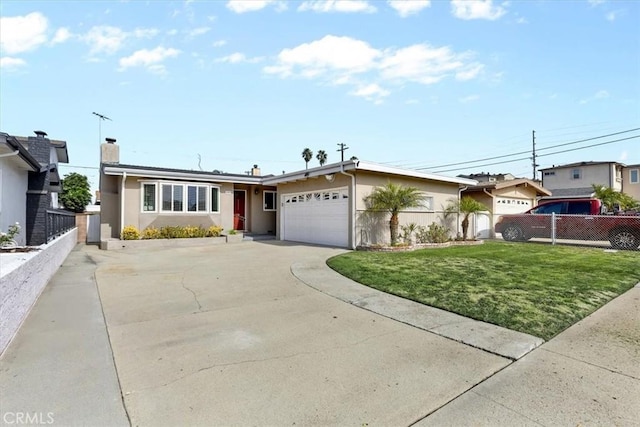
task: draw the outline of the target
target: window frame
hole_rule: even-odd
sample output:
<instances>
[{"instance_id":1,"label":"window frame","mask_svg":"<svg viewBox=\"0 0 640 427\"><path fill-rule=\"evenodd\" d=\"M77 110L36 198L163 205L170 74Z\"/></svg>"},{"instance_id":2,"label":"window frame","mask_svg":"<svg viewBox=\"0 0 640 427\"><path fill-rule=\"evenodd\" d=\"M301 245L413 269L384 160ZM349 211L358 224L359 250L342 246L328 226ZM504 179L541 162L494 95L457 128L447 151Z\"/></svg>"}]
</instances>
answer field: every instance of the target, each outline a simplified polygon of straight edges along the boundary
<instances>
[{"instance_id":1,"label":"window frame","mask_svg":"<svg viewBox=\"0 0 640 427\"><path fill-rule=\"evenodd\" d=\"M198 184L190 184L186 183L185 186L187 190L185 194L186 204L186 213L205 213L209 212L208 201L208 195L210 186L206 185ZM195 188L195 210L191 210L190 199L190 188ZM204 188L204 209L199 209L201 201L199 189Z\"/></svg>"},{"instance_id":2,"label":"window frame","mask_svg":"<svg viewBox=\"0 0 640 427\"><path fill-rule=\"evenodd\" d=\"M422 196L423 200L422 205L423 206L417 207L408 208L403 211L407 212L435 212L435 201L434 196L430 195L425 192L422 192Z\"/></svg>"},{"instance_id":3,"label":"window frame","mask_svg":"<svg viewBox=\"0 0 640 427\"><path fill-rule=\"evenodd\" d=\"M277 209L277 191L271 190L263 190L263 211L268 212L275 212ZM272 208L268 208L267 203L267 194L273 195L272 196Z\"/></svg>"},{"instance_id":4,"label":"window frame","mask_svg":"<svg viewBox=\"0 0 640 427\"><path fill-rule=\"evenodd\" d=\"M211 214L220 214L220 194L221 196L220 186L215 185L211 185L209 186L208 197L209 197L208 204L207 206L209 210L207 211ZM213 190L216 190L217 194L215 198L216 206L214 211L214 209L213 204L214 200L212 193Z\"/></svg>"},{"instance_id":5,"label":"window frame","mask_svg":"<svg viewBox=\"0 0 640 427\"><path fill-rule=\"evenodd\" d=\"M570 174L570 179L573 180L578 180L582 179L582 169L580 168L572 168Z\"/></svg>"},{"instance_id":6,"label":"window frame","mask_svg":"<svg viewBox=\"0 0 640 427\"><path fill-rule=\"evenodd\" d=\"M156 181L150 182L152 181L141 181L140 184L141 185L140 208L141 213L157 213L159 208L158 197L158 184ZM154 209L150 210L145 210L145 186L154 186Z\"/></svg>"},{"instance_id":7,"label":"window frame","mask_svg":"<svg viewBox=\"0 0 640 427\"><path fill-rule=\"evenodd\" d=\"M639 184L640 182L640 169L635 169L635 168L629 170L629 183L632 184ZM634 177L632 176L635 171L635 180L631 179Z\"/></svg>"}]
</instances>

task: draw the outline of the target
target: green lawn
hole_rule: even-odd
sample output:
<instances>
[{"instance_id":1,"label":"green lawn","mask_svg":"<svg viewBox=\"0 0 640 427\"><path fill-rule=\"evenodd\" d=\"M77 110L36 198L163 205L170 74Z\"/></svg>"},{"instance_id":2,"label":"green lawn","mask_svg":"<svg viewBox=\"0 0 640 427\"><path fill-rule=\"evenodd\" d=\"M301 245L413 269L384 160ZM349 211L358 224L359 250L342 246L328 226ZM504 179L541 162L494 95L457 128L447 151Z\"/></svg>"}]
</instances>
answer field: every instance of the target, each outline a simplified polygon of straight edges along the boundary
<instances>
[{"instance_id":1,"label":"green lawn","mask_svg":"<svg viewBox=\"0 0 640 427\"><path fill-rule=\"evenodd\" d=\"M630 251L608 252L597 249L525 243L487 242L480 245L418 250L413 252L351 252L329 259L327 265L345 276L373 288L466 316L530 334L547 340L600 307L613 298L631 288L640 281L640 253Z\"/></svg>"}]
</instances>

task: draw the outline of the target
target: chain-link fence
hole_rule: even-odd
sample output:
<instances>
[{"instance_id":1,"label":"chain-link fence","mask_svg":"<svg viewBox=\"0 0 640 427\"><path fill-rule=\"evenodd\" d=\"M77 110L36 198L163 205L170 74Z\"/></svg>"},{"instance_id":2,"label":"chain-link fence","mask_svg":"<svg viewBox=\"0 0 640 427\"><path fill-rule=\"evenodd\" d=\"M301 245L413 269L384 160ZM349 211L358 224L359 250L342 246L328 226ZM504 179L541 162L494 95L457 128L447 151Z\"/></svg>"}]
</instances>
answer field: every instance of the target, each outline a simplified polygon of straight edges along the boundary
<instances>
[{"instance_id":1,"label":"chain-link fence","mask_svg":"<svg viewBox=\"0 0 640 427\"><path fill-rule=\"evenodd\" d=\"M543 214L523 214L519 215L504 215L495 226L496 236L508 241L527 241L533 239L545 239L554 244L559 241L566 243L582 243L587 242L601 246L627 250L640 250L640 215L587 215Z\"/></svg>"}]
</instances>

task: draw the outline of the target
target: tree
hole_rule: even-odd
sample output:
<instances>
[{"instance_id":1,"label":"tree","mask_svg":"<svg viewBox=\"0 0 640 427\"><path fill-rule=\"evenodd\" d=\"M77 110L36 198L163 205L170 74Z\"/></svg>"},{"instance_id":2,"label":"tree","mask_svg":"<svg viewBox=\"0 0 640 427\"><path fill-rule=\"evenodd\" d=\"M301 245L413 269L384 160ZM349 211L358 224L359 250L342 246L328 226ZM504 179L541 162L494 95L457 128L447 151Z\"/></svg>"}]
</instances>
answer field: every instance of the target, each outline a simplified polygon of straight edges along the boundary
<instances>
[{"instance_id":1,"label":"tree","mask_svg":"<svg viewBox=\"0 0 640 427\"><path fill-rule=\"evenodd\" d=\"M74 212L84 212L86 206L90 203L91 199L90 185L86 176L74 172L66 175L62 180L62 192L59 197L65 208Z\"/></svg>"},{"instance_id":2,"label":"tree","mask_svg":"<svg viewBox=\"0 0 640 427\"><path fill-rule=\"evenodd\" d=\"M461 224L462 228L462 236L463 240L467 240L467 236L469 225L469 217L474 213L488 210L487 207L469 196L465 196L460 199L451 199L445 210L449 212L455 212L462 213L464 216Z\"/></svg>"},{"instance_id":3,"label":"tree","mask_svg":"<svg viewBox=\"0 0 640 427\"><path fill-rule=\"evenodd\" d=\"M316 156L316 157L320 164L320 166L322 166L326 163L327 159L327 153L323 150L319 150Z\"/></svg>"},{"instance_id":4,"label":"tree","mask_svg":"<svg viewBox=\"0 0 640 427\"><path fill-rule=\"evenodd\" d=\"M385 211L391 214L389 223L391 239L391 245L397 245L399 224L398 215L400 211L409 208L421 206L424 199L423 195L417 188L389 182L381 187L375 187L372 192L364 199L368 206L367 210L372 211Z\"/></svg>"},{"instance_id":5,"label":"tree","mask_svg":"<svg viewBox=\"0 0 640 427\"><path fill-rule=\"evenodd\" d=\"M640 203L627 194L623 193L602 185L593 184L592 187L594 191L596 198L599 198L608 211L613 211L617 205L621 210L632 209L638 206Z\"/></svg>"},{"instance_id":6,"label":"tree","mask_svg":"<svg viewBox=\"0 0 640 427\"><path fill-rule=\"evenodd\" d=\"M306 168L307 170L309 161L313 158L313 150L312 152L309 148L305 148L302 153L302 156L305 162L305 170Z\"/></svg>"}]
</instances>

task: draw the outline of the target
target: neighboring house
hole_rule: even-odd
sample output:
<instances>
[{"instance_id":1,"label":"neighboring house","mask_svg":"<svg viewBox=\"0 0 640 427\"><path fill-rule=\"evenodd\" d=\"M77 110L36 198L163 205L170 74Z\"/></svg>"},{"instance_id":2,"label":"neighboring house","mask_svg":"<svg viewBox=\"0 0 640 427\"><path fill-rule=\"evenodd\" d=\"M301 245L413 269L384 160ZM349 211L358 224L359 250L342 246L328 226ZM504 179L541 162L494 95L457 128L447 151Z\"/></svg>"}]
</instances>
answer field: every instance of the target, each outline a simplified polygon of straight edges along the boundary
<instances>
[{"instance_id":1,"label":"neighboring house","mask_svg":"<svg viewBox=\"0 0 640 427\"><path fill-rule=\"evenodd\" d=\"M640 164L633 165L627 165L623 166L622 173L622 191L636 200L640 200Z\"/></svg>"},{"instance_id":2,"label":"neighboring house","mask_svg":"<svg viewBox=\"0 0 640 427\"><path fill-rule=\"evenodd\" d=\"M491 182L499 182L511 180L516 179L516 177L510 173L502 174L493 174L482 172L478 173L470 174L466 175L462 174L458 175L458 177L475 180L480 183Z\"/></svg>"},{"instance_id":3,"label":"neighboring house","mask_svg":"<svg viewBox=\"0 0 640 427\"><path fill-rule=\"evenodd\" d=\"M542 186L552 192L551 197L545 197L546 199L557 198L567 198L574 197L581 198L594 196L593 185L602 185L618 191L626 192L623 186L623 173L624 165L617 162L602 162L588 161L556 166L550 168L540 169L542 176Z\"/></svg>"},{"instance_id":4,"label":"neighboring house","mask_svg":"<svg viewBox=\"0 0 640 427\"><path fill-rule=\"evenodd\" d=\"M140 229L170 225L221 226L226 230L235 229L260 234L275 234L277 239L354 248L358 245L388 241L388 215L367 213L364 199L374 187L383 185L390 181L417 187L425 193L425 206L400 213L400 223L414 222L423 225L444 221L441 214L450 199L459 197L461 187L477 184L475 180L442 176L359 161L348 161L276 176L261 176L256 165L250 175L244 175L184 170L119 164L119 147L114 143L102 145L101 186L101 239L119 238L123 226L133 225Z\"/></svg>"},{"instance_id":5,"label":"neighboring house","mask_svg":"<svg viewBox=\"0 0 640 427\"><path fill-rule=\"evenodd\" d=\"M523 178L519 178L496 182L485 182L472 186L467 187L463 192L463 196L469 196L486 206L488 211L490 220L488 224L477 231L482 238L495 237L494 227L502 215L521 213L526 211L537 205L537 201L541 198L551 196L551 192L543 187L535 181Z\"/></svg>"},{"instance_id":6,"label":"neighboring house","mask_svg":"<svg viewBox=\"0 0 640 427\"><path fill-rule=\"evenodd\" d=\"M45 132L36 131L36 137L21 137L0 133L0 230L5 231L9 225L19 221L22 229L16 240L21 245L37 246L47 242L53 233L52 224L59 225L59 221L52 220L53 210L58 208L58 193L61 189L57 163L68 163L67 142L47 139Z\"/></svg>"}]
</instances>

